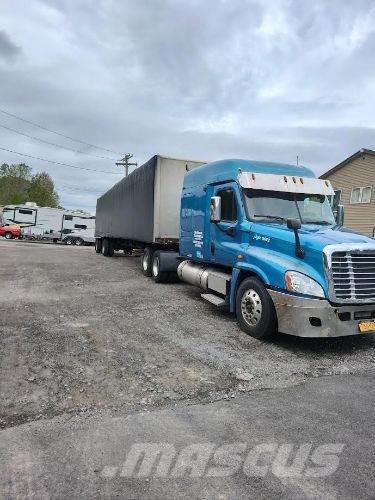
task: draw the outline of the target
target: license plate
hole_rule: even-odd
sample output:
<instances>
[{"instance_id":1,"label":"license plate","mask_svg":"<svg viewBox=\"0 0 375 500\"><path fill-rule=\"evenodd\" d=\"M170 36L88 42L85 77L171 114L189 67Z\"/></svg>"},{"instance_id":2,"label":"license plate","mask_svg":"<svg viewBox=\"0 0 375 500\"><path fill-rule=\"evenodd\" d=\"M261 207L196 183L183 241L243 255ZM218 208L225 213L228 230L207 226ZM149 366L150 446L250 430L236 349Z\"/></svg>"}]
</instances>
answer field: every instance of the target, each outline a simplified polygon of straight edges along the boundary
<instances>
[{"instance_id":1,"label":"license plate","mask_svg":"<svg viewBox=\"0 0 375 500\"><path fill-rule=\"evenodd\" d=\"M361 321L359 324L359 329L361 333L369 332L371 331L375 331L375 321Z\"/></svg>"}]
</instances>

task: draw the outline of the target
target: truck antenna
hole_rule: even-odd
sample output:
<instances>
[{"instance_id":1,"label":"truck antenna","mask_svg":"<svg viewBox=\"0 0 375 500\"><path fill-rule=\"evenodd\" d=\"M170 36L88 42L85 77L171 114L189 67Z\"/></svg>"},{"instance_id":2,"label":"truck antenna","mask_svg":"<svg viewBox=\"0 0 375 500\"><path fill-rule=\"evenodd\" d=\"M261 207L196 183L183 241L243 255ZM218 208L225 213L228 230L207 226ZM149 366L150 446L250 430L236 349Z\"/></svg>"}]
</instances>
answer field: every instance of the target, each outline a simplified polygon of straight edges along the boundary
<instances>
[{"instance_id":1,"label":"truck antenna","mask_svg":"<svg viewBox=\"0 0 375 500\"><path fill-rule=\"evenodd\" d=\"M124 158L123 158L115 164L118 166L124 166L125 168L125 175L127 178L129 171L129 166L136 166L137 168L137 163L135 162L132 163L128 161L134 156L131 154L125 154Z\"/></svg>"}]
</instances>

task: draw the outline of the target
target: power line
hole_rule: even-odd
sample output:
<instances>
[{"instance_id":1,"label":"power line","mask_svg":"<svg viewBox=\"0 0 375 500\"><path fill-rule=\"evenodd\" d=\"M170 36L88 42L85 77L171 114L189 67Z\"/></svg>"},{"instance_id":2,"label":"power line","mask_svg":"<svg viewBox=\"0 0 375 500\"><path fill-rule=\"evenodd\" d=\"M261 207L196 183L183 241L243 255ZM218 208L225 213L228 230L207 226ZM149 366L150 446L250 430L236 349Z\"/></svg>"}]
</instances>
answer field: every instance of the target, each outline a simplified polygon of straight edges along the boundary
<instances>
[{"instance_id":1,"label":"power line","mask_svg":"<svg viewBox=\"0 0 375 500\"><path fill-rule=\"evenodd\" d=\"M119 175L119 173L117 172L99 170L76 166L69 164L58 162L37 157L31 155L25 154L12 150L1 147L0 146L0 150L26 157L58 165L65 166L69 168L71 168L89 171Z\"/></svg>"},{"instance_id":2,"label":"power line","mask_svg":"<svg viewBox=\"0 0 375 500\"><path fill-rule=\"evenodd\" d=\"M57 144L48 141L22 132L7 126L0 124L0 127L18 134L43 143L60 148L66 150L74 152L74 153L83 154L97 158L102 159L112 160L116 160L115 158L93 155L89 153L83 151L77 150Z\"/></svg>"},{"instance_id":3,"label":"power line","mask_svg":"<svg viewBox=\"0 0 375 500\"><path fill-rule=\"evenodd\" d=\"M37 127L41 129L60 136L65 138L94 148L103 150L112 153L120 155L123 154L112 150L99 146L94 145L90 143L77 139L71 137L55 131L47 128L36 123L18 116L1 109L0 108L0 112L6 115Z\"/></svg>"}]
</instances>

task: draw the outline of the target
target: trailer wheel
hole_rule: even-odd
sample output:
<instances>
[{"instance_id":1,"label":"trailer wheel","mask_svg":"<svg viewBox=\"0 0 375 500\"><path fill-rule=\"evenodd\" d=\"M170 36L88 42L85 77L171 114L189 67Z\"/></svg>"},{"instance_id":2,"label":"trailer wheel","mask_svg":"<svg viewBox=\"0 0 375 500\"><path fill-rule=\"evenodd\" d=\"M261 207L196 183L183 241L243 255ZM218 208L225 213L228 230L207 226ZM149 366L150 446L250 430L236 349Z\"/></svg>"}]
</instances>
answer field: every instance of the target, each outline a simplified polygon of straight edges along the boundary
<instances>
[{"instance_id":1,"label":"trailer wheel","mask_svg":"<svg viewBox=\"0 0 375 500\"><path fill-rule=\"evenodd\" d=\"M150 277L152 276L152 266L153 256L154 252L152 248L148 247L146 247L141 258L141 268L142 272L145 276Z\"/></svg>"},{"instance_id":2,"label":"trailer wheel","mask_svg":"<svg viewBox=\"0 0 375 500\"><path fill-rule=\"evenodd\" d=\"M65 244L68 245L72 245L74 244L74 240L72 238L68 238L65 240Z\"/></svg>"},{"instance_id":3,"label":"trailer wheel","mask_svg":"<svg viewBox=\"0 0 375 500\"><path fill-rule=\"evenodd\" d=\"M97 254L102 253L102 240L98 238L96 238L95 241L95 251Z\"/></svg>"},{"instance_id":4,"label":"trailer wheel","mask_svg":"<svg viewBox=\"0 0 375 500\"><path fill-rule=\"evenodd\" d=\"M253 276L245 279L240 285L237 292L236 303L236 310L237 320L241 329L254 338L265 338L276 332L277 328L277 323L276 314L273 302L267 290L261 281Z\"/></svg>"},{"instance_id":5,"label":"trailer wheel","mask_svg":"<svg viewBox=\"0 0 375 500\"><path fill-rule=\"evenodd\" d=\"M114 246L112 240L109 238L105 238L103 239L102 248L102 254L107 257L112 257L114 254Z\"/></svg>"}]
</instances>

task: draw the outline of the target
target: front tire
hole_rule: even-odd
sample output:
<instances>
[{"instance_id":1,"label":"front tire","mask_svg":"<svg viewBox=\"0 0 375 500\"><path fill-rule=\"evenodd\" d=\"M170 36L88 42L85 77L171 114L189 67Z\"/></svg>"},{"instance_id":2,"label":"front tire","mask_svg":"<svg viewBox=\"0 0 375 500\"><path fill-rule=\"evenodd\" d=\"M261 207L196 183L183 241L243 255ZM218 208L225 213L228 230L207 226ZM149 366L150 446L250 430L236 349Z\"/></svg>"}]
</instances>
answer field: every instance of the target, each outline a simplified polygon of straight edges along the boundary
<instances>
[{"instance_id":1,"label":"front tire","mask_svg":"<svg viewBox=\"0 0 375 500\"><path fill-rule=\"evenodd\" d=\"M5 238L8 239L12 239L12 234L9 232L8 231L5 235Z\"/></svg>"},{"instance_id":2,"label":"front tire","mask_svg":"<svg viewBox=\"0 0 375 500\"><path fill-rule=\"evenodd\" d=\"M237 320L240 327L244 332L255 338L266 338L276 332L277 328L277 321L276 314L273 302L267 290L261 281L254 277L248 277L240 285L237 292L236 301L236 310Z\"/></svg>"}]
</instances>

